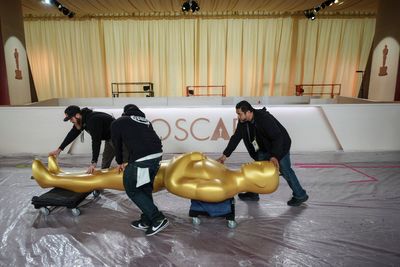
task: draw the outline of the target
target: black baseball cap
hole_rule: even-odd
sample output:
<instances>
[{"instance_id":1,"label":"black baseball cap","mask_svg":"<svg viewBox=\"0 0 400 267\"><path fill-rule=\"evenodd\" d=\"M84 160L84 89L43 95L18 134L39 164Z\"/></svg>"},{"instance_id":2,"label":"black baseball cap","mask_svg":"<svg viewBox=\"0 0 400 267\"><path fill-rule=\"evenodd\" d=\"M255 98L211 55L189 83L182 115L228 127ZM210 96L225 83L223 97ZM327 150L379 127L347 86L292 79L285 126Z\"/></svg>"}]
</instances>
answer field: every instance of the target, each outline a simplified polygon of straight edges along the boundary
<instances>
[{"instance_id":1,"label":"black baseball cap","mask_svg":"<svg viewBox=\"0 0 400 267\"><path fill-rule=\"evenodd\" d=\"M127 115L129 111L135 111L133 110L140 111L138 107L136 105L132 104L128 104L124 106L124 109L122 114L123 116Z\"/></svg>"},{"instance_id":2,"label":"black baseball cap","mask_svg":"<svg viewBox=\"0 0 400 267\"><path fill-rule=\"evenodd\" d=\"M64 112L65 114L65 116L64 121L68 121L69 120L73 117L78 113L80 113L80 111L81 111L79 107L75 105L71 105L67 107Z\"/></svg>"}]
</instances>

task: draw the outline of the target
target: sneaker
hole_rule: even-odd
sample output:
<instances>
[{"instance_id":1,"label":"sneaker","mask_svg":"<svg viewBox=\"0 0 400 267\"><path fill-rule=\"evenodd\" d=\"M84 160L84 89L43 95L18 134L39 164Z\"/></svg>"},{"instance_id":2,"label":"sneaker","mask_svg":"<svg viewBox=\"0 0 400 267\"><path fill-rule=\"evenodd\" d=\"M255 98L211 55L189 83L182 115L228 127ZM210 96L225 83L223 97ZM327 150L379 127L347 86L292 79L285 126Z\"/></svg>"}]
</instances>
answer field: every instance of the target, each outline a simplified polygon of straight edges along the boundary
<instances>
[{"instance_id":1,"label":"sneaker","mask_svg":"<svg viewBox=\"0 0 400 267\"><path fill-rule=\"evenodd\" d=\"M307 194L306 196L300 199L293 197L292 198L292 199L287 202L287 205L292 206L300 206L302 203L307 201L309 197L308 196Z\"/></svg>"},{"instance_id":2,"label":"sneaker","mask_svg":"<svg viewBox=\"0 0 400 267\"><path fill-rule=\"evenodd\" d=\"M148 228L146 232L146 236L151 236L159 232L168 226L169 222L167 218L165 218L161 220L156 222L155 224Z\"/></svg>"},{"instance_id":3,"label":"sneaker","mask_svg":"<svg viewBox=\"0 0 400 267\"><path fill-rule=\"evenodd\" d=\"M136 229L143 230L145 231L146 230L150 227L141 221L143 220L139 220L131 222L131 226Z\"/></svg>"},{"instance_id":4,"label":"sneaker","mask_svg":"<svg viewBox=\"0 0 400 267\"><path fill-rule=\"evenodd\" d=\"M239 193L238 196L242 201L258 201L259 199L259 194L250 192L246 192L248 193Z\"/></svg>"}]
</instances>

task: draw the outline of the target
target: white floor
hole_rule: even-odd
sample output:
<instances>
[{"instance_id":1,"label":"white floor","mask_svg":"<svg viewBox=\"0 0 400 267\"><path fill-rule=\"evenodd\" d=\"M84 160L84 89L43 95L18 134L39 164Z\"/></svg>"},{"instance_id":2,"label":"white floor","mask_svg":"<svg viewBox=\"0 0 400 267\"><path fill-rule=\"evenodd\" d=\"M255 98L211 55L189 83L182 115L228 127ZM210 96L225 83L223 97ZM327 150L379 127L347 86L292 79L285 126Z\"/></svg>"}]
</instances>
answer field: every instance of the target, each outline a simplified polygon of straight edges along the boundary
<instances>
[{"instance_id":1,"label":"white floor","mask_svg":"<svg viewBox=\"0 0 400 267\"><path fill-rule=\"evenodd\" d=\"M74 217L68 209L58 207L45 217L31 205L31 198L48 191L39 187L34 180L30 180L32 155L0 157L1 225L0 266L400 266L400 152L352 153L327 153L292 154L293 167L310 198L305 204L299 207L288 207L285 202L291 197L290 189L282 177L278 190L272 194L262 195L259 202L246 202L236 199L236 220L238 224L237 229L228 229L224 218L202 218L202 224L194 226L188 216L190 201L173 195L165 191L155 193L154 198L158 206L170 220L170 226L155 236L145 237L143 232L130 227L130 221L139 217L139 211L122 191L106 190L99 198L92 200L92 196L88 196L87 204L81 208L81 216ZM83 156L62 155L59 161L64 170L84 170L90 159L89 155ZM246 153L235 153L226 163L232 168L238 168L243 163L250 161ZM165 159L172 157L166 154ZM41 160L47 161L44 155ZM209 155L215 158L219 155Z\"/></svg>"}]
</instances>

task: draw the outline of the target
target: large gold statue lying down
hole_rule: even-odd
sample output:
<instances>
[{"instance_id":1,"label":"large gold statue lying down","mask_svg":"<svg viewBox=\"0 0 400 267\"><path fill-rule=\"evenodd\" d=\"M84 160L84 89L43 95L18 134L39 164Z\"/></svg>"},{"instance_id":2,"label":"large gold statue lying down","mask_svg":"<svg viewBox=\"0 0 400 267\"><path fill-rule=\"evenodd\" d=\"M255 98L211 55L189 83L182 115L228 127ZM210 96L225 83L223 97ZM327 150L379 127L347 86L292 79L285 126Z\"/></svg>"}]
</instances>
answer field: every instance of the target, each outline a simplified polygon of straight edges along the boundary
<instances>
[{"instance_id":1,"label":"large gold statue lying down","mask_svg":"<svg viewBox=\"0 0 400 267\"><path fill-rule=\"evenodd\" d=\"M252 192L264 194L273 192L277 189L279 182L278 172L272 162L266 161L248 163L242 165L240 170L230 170L224 165L198 152L184 154L167 161L162 161L154 182L154 192L158 191L164 188L175 195L186 198L209 202L219 202L232 197L240 192ZM122 173L118 173L117 168L96 171L92 174L80 173L70 173L61 171L54 157L49 157L48 165L48 169L42 164L40 160L34 159L32 166L32 175L37 182L42 188L55 187L62 188L77 192L87 192L95 190L108 189L114 189L124 191Z\"/></svg>"}]
</instances>

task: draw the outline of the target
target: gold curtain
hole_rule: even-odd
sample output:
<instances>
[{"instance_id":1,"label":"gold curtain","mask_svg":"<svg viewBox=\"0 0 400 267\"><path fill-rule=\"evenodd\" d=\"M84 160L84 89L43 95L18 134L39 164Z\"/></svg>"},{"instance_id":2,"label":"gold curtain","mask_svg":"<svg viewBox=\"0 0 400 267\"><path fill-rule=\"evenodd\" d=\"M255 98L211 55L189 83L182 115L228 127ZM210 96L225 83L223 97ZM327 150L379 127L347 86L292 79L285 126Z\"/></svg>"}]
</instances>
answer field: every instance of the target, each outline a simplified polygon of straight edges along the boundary
<instances>
[{"instance_id":1,"label":"gold curtain","mask_svg":"<svg viewBox=\"0 0 400 267\"><path fill-rule=\"evenodd\" d=\"M295 84L308 83L338 83L342 85L341 96L357 96L361 80L355 70L363 70L366 64L375 31L375 18L319 18L313 22L301 17L218 18L199 17L171 19L154 18L136 19L129 18L119 19L101 18L71 21L65 20L28 20L24 21L27 51L39 100L54 98L79 97L102 97L111 96L111 82L154 82L155 96L183 96L186 85L227 85L227 96L279 96L294 95Z\"/></svg>"}]
</instances>

